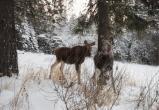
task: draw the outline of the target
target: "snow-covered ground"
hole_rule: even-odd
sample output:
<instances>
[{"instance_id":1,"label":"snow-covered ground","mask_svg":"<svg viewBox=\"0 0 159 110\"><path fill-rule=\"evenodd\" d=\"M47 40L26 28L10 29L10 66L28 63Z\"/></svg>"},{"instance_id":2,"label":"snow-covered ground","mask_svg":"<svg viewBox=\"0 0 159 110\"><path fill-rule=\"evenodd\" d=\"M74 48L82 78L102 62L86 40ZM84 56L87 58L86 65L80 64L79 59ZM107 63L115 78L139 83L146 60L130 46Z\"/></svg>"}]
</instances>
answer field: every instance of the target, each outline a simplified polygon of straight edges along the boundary
<instances>
[{"instance_id":1,"label":"snow-covered ground","mask_svg":"<svg viewBox=\"0 0 159 110\"><path fill-rule=\"evenodd\" d=\"M0 110L65 110L65 105L64 103L59 97L55 90L56 88L50 79L48 79L51 64L55 61L55 56L51 55L48 55L40 53L32 53L28 52L18 51L19 72L19 76L17 77L14 76L11 78L6 77L0 78ZM159 78L159 67L145 65L133 64L119 62L115 61L117 62L114 62L114 73L115 75L119 74L119 73L124 75L125 77L124 76L123 88L121 89L121 93L118 100L119 100L118 103L113 106L113 110L135 110L136 105L137 107L136 99L139 95L143 88L147 87L150 83L154 84L158 82ZM90 78L91 78L94 72L94 64L92 58L86 58L85 62L82 65L82 78L81 77L83 83L84 83ZM73 71L74 71L74 66L70 65L65 66L65 70L69 68ZM158 110L154 108L155 109L150 109L153 110ZM152 87L151 89L156 89ZM103 110L107 110L106 108Z\"/></svg>"}]
</instances>

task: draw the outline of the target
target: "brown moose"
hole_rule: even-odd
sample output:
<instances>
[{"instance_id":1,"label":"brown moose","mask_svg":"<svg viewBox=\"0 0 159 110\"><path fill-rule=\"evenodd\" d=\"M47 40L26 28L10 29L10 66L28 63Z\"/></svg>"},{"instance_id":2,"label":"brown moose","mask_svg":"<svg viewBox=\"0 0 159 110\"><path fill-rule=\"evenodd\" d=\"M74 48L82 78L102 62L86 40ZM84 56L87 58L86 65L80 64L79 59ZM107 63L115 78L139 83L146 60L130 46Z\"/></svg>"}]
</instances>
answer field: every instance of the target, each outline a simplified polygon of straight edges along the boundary
<instances>
[{"instance_id":1,"label":"brown moose","mask_svg":"<svg viewBox=\"0 0 159 110\"><path fill-rule=\"evenodd\" d=\"M75 68L77 72L78 80L78 84L80 84L80 76L81 65L84 61L86 56L87 57L90 57L91 55L91 50L93 45L95 45L95 42L91 43L87 43L86 39L84 42L84 46L75 46L71 48L67 47L56 48L54 51L54 52L56 56L56 60L54 64L53 63L51 67L51 71L50 75L51 75L53 67L60 63L61 61L61 65L60 69L62 73L63 76L63 73L64 63L71 64L75 64Z\"/></svg>"}]
</instances>

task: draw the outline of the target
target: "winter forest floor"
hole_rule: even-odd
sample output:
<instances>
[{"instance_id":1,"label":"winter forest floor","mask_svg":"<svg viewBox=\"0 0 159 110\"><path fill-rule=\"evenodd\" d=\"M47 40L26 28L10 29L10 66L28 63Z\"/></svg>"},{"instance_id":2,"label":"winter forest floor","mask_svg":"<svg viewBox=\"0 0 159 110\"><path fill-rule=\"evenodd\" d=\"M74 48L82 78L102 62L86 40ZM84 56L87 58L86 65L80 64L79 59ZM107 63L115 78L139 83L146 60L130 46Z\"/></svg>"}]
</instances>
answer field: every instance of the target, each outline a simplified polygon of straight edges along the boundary
<instances>
[{"instance_id":1,"label":"winter forest floor","mask_svg":"<svg viewBox=\"0 0 159 110\"><path fill-rule=\"evenodd\" d=\"M18 51L19 71L19 75L17 78L14 76L10 78L6 77L0 78L0 110L66 110L66 106L70 110L75 110L77 106L83 110L84 104L81 100L82 96L74 91L66 93L67 89L63 88L56 83L48 79L50 69L50 65L55 61L55 57L53 55L49 55L40 53L32 53L28 52ZM116 79L120 82L120 92L117 99L111 98L114 96L109 92L109 101L106 96L103 100L102 104L96 104L94 108L90 109L93 110L95 109L102 110L158 110L159 106L158 86L159 82L159 66L138 65L140 64L125 63L114 61L114 75ZM94 73L94 64L92 58L86 58L85 62L82 65L82 83L85 84ZM68 76L68 73L73 74L74 72L74 66L70 65L67 65L64 70ZM71 100L70 97L66 100L63 99L67 97L67 95L72 95ZM106 99L109 102L105 102ZM89 99L85 100L86 101Z\"/></svg>"}]
</instances>

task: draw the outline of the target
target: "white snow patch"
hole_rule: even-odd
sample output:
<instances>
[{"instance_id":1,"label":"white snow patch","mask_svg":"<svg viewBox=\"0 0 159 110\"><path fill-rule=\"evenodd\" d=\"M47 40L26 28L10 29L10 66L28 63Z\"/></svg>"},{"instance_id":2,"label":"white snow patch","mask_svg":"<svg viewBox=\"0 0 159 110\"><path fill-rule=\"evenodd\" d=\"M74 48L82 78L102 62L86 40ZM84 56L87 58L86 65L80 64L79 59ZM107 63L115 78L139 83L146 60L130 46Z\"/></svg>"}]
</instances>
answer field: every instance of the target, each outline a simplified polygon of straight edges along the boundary
<instances>
[{"instance_id":1,"label":"white snow patch","mask_svg":"<svg viewBox=\"0 0 159 110\"><path fill-rule=\"evenodd\" d=\"M54 55L50 55L39 53L32 53L28 52L18 51L18 58L20 73L19 71L19 76L17 79L13 77L14 78L10 78L4 77L5 78L0 78L0 108L8 108L7 104L14 98L21 87L24 81L29 74L33 74L36 71L41 71L41 74L49 74L51 64L54 63L55 59L56 59ZM118 62L114 61L114 70L115 72L116 68L121 69L125 69L125 74L129 76L127 80L134 80L137 86L133 86L127 85L122 89L119 103L113 107L113 110L134 110L135 104L136 103L130 102L135 99L137 94L139 94L141 87L146 86L154 75L159 72L159 67L145 65L133 64ZM26 91L24 91L28 94L29 106L28 104L29 110L45 110L43 109L50 110L65 110L65 106L64 104L59 98L57 94L54 90L54 86L52 85L51 80L45 78L39 81L29 79L25 86ZM86 59L82 65L82 73L81 75L82 83L86 83L93 75L94 71L94 63L92 58L86 58ZM70 69L70 73L75 74L75 69L74 65L67 65L67 63L64 69L65 70ZM157 81L159 79L157 74L154 79L153 81ZM101 110L101 107L97 109ZM106 107L103 108L106 109Z\"/></svg>"}]
</instances>

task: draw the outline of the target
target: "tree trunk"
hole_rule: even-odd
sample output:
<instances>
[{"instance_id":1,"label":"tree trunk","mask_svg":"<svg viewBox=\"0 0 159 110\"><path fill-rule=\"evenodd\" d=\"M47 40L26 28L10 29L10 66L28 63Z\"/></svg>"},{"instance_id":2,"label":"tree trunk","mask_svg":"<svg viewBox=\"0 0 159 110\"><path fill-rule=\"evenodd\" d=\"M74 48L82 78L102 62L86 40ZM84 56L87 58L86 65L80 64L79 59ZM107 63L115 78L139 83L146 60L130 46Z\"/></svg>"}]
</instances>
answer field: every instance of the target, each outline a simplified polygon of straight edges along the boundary
<instances>
[{"instance_id":1,"label":"tree trunk","mask_svg":"<svg viewBox=\"0 0 159 110\"><path fill-rule=\"evenodd\" d=\"M110 77L111 77L112 85L114 89L115 92L115 89L113 75L113 59L112 44L112 40L113 40L111 32L111 28L109 22L109 3L105 0L99 0L97 1L98 13L97 11L98 15L98 51L94 58L95 63L96 67L96 68L100 69L101 74L100 75L99 80L100 84L104 85L106 84L106 80Z\"/></svg>"},{"instance_id":2,"label":"tree trunk","mask_svg":"<svg viewBox=\"0 0 159 110\"><path fill-rule=\"evenodd\" d=\"M18 69L17 58L17 54L16 47L17 49L16 41L15 30L14 13L14 0L0 0L0 76L11 76L12 73L14 73L18 74Z\"/></svg>"}]
</instances>

